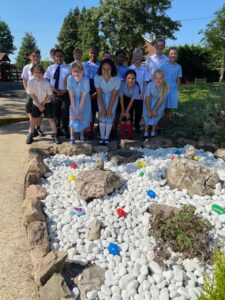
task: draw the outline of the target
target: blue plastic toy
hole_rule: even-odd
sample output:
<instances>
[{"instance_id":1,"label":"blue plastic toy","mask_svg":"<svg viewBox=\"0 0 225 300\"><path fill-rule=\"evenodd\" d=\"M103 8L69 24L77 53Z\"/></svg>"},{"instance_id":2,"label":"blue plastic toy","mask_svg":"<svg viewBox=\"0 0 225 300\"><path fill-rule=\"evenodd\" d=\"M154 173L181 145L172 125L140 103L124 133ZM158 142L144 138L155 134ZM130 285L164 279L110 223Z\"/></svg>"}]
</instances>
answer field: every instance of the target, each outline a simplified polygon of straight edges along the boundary
<instances>
[{"instance_id":1,"label":"blue plastic toy","mask_svg":"<svg viewBox=\"0 0 225 300\"><path fill-rule=\"evenodd\" d=\"M155 199L157 195L156 194L153 190L149 190L148 189L147 194L150 198Z\"/></svg>"},{"instance_id":2,"label":"blue plastic toy","mask_svg":"<svg viewBox=\"0 0 225 300\"><path fill-rule=\"evenodd\" d=\"M113 255L113 256L118 255L120 254L120 250L117 244L114 243L110 243L108 247L109 253Z\"/></svg>"},{"instance_id":3,"label":"blue plastic toy","mask_svg":"<svg viewBox=\"0 0 225 300\"><path fill-rule=\"evenodd\" d=\"M181 155L182 153L182 151L178 149L178 150L175 151L176 156L177 155Z\"/></svg>"}]
</instances>

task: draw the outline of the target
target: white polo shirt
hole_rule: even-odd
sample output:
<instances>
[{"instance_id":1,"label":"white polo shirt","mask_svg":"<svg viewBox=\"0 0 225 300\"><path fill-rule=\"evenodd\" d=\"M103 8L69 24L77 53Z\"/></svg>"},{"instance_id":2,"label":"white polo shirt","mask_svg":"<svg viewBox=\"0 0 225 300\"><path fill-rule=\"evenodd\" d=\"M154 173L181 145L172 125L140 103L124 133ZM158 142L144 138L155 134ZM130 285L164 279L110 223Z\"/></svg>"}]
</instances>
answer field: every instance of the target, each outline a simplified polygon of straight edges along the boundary
<instances>
[{"instance_id":1,"label":"white polo shirt","mask_svg":"<svg viewBox=\"0 0 225 300\"><path fill-rule=\"evenodd\" d=\"M61 90L65 90L66 88L66 86L64 82L65 79L70 72L70 67L64 63L60 65L60 71L59 84L58 89ZM56 70L59 65L57 64L53 64L48 67L44 75L44 79L45 78L49 80L52 87L54 87L55 83L54 75Z\"/></svg>"},{"instance_id":2,"label":"white polo shirt","mask_svg":"<svg viewBox=\"0 0 225 300\"><path fill-rule=\"evenodd\" d=\"M153 75L156 70L161 68L164 63L168 62L168 57L164 55L158 56L155 54L153 55L148 57L146 61L146 67L149 73L151 80L153 77Z\"/></svg>"},{"instance_id":3,"label":"white polo shirt","mask_svg":"<svg viewBox=\"0 0 225 300\"><path fill-rule=\"evenodd\" d=\"M138 66L138 67L133 64L134 65L129 66L129 69L131 69L135 70L136 74L136 81L138 82L140 89L141 93L143 92L144 84L145 81L149 81L150 80L148 71L147 70L145 66L143 65Z\"/></svg>"},{"instance_id":4,"label":"white polo shirt","mask_svg":"<svg viewBox=\"0 0 225 300\"><path fill-rule=\"evenodd\" d=\"M29 82L28 80L27 86L27 90L28 94L32 95L33 93L38 99L38 100L40 103L44 101L47 95L51 95L53 94L50 83L45 79L38 81L33 78ZM36 106L37 106L35 102L33 100L33 104Z\"/></svg>"},{"instance_id":5,"label":"white polo shirt","mask_svg":"<svg viewBox=\"0 0 225 300\"><path fill-rule=\"evenodd\" d=\"M28 81L34 78L31 72L31 69L33 65L32 63L28 64L23 67L22 75L21 73L21 78L27 81Z\"/></svg>"}]
</instances>

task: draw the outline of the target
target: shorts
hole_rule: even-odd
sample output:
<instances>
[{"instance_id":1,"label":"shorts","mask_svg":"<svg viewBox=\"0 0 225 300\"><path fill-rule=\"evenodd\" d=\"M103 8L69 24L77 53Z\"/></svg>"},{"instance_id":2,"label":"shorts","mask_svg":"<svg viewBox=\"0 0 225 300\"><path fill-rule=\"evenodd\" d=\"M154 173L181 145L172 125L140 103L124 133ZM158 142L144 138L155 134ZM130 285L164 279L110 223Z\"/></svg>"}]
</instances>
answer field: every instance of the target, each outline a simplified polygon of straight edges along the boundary
<instances>
[{"instance_id":1,"label":"shorts","mask_svg":"<svg viewBox=\"0 0 225 300\"><path fill-rule=\"evenodd\" d=\"M46 103L45 105L45 109L42 113L36 105L33 105L31 114L33 118L38 118L42 116L40 115L44 114L45 117L49 119L52 119L53 117L53 106L51 102L50 103Z\"/></svg>"},{"instance_id":2,"label":"shorts","mask_svg":"<svg viewBox=\"0 0 225 300\"><path fill-rule=\"evenodd\" d=\"M27 113L30 114L32 113L33 101L32 97L28 94L27 95L25 108Z\"/></svg>"}]
</instances>

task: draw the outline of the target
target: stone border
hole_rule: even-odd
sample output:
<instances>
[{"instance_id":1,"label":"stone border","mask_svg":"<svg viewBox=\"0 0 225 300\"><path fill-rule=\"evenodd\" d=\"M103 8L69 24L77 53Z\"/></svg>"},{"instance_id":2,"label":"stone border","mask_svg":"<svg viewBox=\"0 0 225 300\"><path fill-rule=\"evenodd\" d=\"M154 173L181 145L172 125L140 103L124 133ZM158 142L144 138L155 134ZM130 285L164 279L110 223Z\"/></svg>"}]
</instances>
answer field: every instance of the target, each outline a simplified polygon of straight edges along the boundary
<instances>
[{"instance_id":1,"label":"stone border","mask_svg":"<svg viewBox=\"0 0 225 300\"><path fill-rule=\"evenodd\" d=\"M93 153L113 151L118 148L117 142L113 144L113 147L97 146L93 146L87 143L80 143L73 145L66 143L59 145L44 143L38 143L38 148L31 146L28 155L28 162L25 168L24 179L24 200L22 204L22 223L25 228L29 252L33 266L33 277L35 282L39 288L40 296L40 300L73 299L72 295L61 273L64 268L67 261L67 252L61 251L50 251L48 234L45 216L42 210L42 201L46 196L46 192L41 185L41 178L49 170L42 160L50 155L63 154L70 156L82 154L89 155ZM167 138L159 137L149 142L121 140L120 148L125 149L132 147L145 147L149 149L165 148L174 146L173 142ZM221 149L218 149L214 156L223 158L225 150L221 150L222 154L217 152ZM49 290L50 298L45 297ZM54 291L51 289L54 285Z\"/></svg>"}]
</instances>

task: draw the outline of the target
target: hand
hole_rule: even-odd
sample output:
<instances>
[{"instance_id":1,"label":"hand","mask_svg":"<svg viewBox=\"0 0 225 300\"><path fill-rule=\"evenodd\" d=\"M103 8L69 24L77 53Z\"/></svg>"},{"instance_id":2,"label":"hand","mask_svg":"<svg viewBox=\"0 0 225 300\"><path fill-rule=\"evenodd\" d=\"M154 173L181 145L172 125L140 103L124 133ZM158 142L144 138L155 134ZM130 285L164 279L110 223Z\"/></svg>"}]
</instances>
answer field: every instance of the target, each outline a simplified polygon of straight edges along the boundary
<instances>
[{"instance_id":1,"label":"hand","mask_svg":"<svg viewBox=\"0 0 225 300\"><path fill-rule=\"evenodd\" d=\"M153 111L152 114L152 116L153 118L157 116L158 112L157 111Z\"/></svg>"},{"instance_id":2,"label":"hand","mask_svg":"<svg viewBox=\"0 0 225 300\"><path fill-rule=\"evenodd\" d=\"M130 116L129 112L125 112L125 116L128 120L130 117Z\"/></svg>"},{"instance_id":3,"label":"hand","mask_svg":"<svg viewBox=\"0 0 225 300\"><path fill-rule=\"evenodd\" d=\"M148 117L148 118L152 118L152 113L150 112L147 113Z\"/></svg>"},{"instance_id":4,"label":"hand","mask_svg":"<svg viewBox=\"0 0 225 300\"><path fill-rule=\"evenodd\" d=\"M112 117L112 113L111 109L108 109L107 112L107 117L111 118Z\"/></svg>"},{"instance_id":5,"label":"hand","mask_svg":"<svg viewBox=\"0 0 225 300\"><path fill-rule=\"evenodd\" d=\"M78 115L78 120L80 120L81 122L82 118L82 113L80 111Z\"/></svg>"},{"instance_id":6,"label":"hand","mask_svg":"<svg viewBox=\"0 0 225 300\"><path fill-rule=\"evenodd\" d=\"M72 115L72 120L75 121L76 119L76 113L74 111Z\"/></svg>"},{"instance_id":7,"label":"hand","mask_svg":"<svg viewBox=\"0 0 225 300\"><path fill-rule=\"evenodd\" d=\"M66 92L66 90L58 90L57 95L61 96L65 94Z\"/></svg>"},{"instance_id":8,"label":"hand","mask_svg":"<svg viewBox=\"0 0 225 300\"><path fill-rule=\"evenodd\" d=\"M143 100L144 98L144 96L143 91L140 96L140 99Z\"/></svg>"},{"instance_id":9,"label":"hand","mask_svg":"<svg viewBox=\"0 0 225 300\"><path fill-rule=\"evenodd\" d=\"M106 117L107 113L105 109L103 109L102 112L99 113L99 116L102 117Z\"/></svg>"},{"instance_id":10,"label":"hand","mask_svg":"<svg viewBox=\"0 0 225 300\"><path fill-rule=\"evenodd\" d=\"M45 106L41 104L40 103L39 108L40 112L43 112L45 110Z\"/></svg>"}]
</instances>

